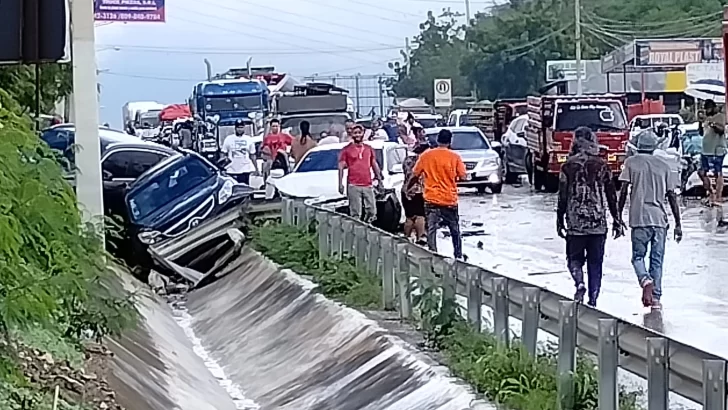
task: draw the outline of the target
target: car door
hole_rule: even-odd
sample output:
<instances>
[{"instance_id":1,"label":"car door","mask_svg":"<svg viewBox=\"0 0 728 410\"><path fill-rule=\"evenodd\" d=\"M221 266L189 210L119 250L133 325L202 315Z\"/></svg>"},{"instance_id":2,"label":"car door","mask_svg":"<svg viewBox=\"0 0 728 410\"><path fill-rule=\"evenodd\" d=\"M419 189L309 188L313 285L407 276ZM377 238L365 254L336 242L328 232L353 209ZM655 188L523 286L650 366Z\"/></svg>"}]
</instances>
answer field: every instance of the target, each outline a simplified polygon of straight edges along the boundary
<instances>
[{"instance_id":1,"label":"car door","mask_svg":"<svg viewBox=\"0 0 728 410\"><path fill-rule=\"evenodd\" d=\"M107 153L102 160L102 170L103 176L105 213L107 216L116 215L125 218L127 214L124 199L127 191L132 182L157 163L168 156L165 152L158 151L141 148L124 148Z\"/></svg>"}]
</instances>

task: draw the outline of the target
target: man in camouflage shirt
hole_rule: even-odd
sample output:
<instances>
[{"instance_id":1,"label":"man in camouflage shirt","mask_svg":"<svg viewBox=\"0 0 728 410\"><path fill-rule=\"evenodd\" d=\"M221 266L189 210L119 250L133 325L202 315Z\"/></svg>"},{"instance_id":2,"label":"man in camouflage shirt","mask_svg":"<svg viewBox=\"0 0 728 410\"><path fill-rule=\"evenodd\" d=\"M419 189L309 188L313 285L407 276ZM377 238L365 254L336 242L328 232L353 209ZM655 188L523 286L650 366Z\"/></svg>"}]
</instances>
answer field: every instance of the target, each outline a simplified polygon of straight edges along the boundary
<instances>
[{"instance_id":1,"label":"man in camouflage shirt","mask_svg":"<svg viewBox=\"0 0 728 410\"><path fill-rule=\"evenodd\" d=\"M576 286L575 300L582 303L587 289L584 283L583 267L586 263L588 278L588 305L595 306L601 288L602 268L607 232L607 222L605 208L605 201L613 218L613 231L615 239L624 234L624 224L618 212L616 188L606 161L600 156L595 134L588 127L581 127L576 130L570 154L560 173L560 178L557 211L557 231L559 236L566 239L567 265Z\"/></svg>"}]
</instances>

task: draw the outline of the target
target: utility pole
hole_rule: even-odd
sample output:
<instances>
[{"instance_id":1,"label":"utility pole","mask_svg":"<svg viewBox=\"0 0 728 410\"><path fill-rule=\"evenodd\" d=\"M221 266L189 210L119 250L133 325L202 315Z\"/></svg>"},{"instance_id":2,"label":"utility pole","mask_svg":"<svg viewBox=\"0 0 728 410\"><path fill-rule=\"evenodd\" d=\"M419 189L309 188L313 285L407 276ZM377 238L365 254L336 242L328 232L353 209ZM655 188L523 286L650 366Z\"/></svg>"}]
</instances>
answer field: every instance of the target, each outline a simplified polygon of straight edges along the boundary
<instances>
[{"instance_id":1,"label":"utility pole","mask_svg":"<svg viewBox=\"0 0 728 410\"><path fill-rule=\"evenodd\" d=\"M406 37L405 40L405 50L406 56L405 55L406 72L408 76L410 73L410 61L411 51L410 42L408 37Z\"/></svg>"},{"instance_id":2,"label":"utility pole","mask_svg":"<svg viewBox=\"0 0 728 410\"><path fill-rule=\"evenodd\" d=\"M77 168L76 179L76 189L78 204L85 222L103 223L104 210L103 205L100 152L97 84L97 70L95 58L94 13L94 0L73 0L70 5L72 46L74 124L75 128L75 143L80 146L80 152L76 155L75 164ZM97 233L103 237L104 231Z\"/></svg>"},{"instance_id":3,"label":"utility pole","mask_svg":"<svg viewBox=\"0 0 728 410\"><path fill-rule=\"evenodd\" d=\"M467 24L465 25L469 25L470 23L471 18L470 7L470 2L469 0L465 0L465 9L467 21Z\"/></svg>"},{"instance_id":4,"label":"utility pole","mask_svg":"<svg viewBox=\"0 0 728 410\"><path fill-rule=\"evenodd\" d=\"M576 63L577 89L577 95L583 95L582 67L582 47L581 24L581 4L580 0L575 0L575 37L576 49L575 53Z\"/></svg>"}]
</instances>

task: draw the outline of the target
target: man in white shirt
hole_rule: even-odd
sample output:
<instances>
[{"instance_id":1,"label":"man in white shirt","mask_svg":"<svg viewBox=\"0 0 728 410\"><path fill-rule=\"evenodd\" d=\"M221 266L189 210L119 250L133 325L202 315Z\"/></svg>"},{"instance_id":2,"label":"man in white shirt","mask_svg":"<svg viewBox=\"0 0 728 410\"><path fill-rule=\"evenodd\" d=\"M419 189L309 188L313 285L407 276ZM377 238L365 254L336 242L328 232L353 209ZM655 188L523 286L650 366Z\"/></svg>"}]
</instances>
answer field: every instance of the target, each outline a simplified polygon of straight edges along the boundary
<instances>
[{"instance_id":1,"label":"man in white shirt","mask_svg":"<svg viewBox=\"0 0 728 410\"><path fill-rule=\"evenodd\" d=\"M365 140L378 140L387 141L389 138L386 132L382 127L381 121L377 120L373 120L371 125L371 129L365 131Z\"/></svg>"},{"instance_id":2,"label":"man in white shirt","mask_svg":"<svg viewBox=\"0 0 728 410\"><path fill-rule=\"evenodd\" d=\"M235 124L235 133L226 137L222 146L222 152L230 159L230 163L226 168L227 174L234 178L239 182L248 185L250 184L250 177L252 173L258 173L256 155L255 144L251 136L245 135L245 124L243 120L237 120Z\"/></svg>"}]
</instances>

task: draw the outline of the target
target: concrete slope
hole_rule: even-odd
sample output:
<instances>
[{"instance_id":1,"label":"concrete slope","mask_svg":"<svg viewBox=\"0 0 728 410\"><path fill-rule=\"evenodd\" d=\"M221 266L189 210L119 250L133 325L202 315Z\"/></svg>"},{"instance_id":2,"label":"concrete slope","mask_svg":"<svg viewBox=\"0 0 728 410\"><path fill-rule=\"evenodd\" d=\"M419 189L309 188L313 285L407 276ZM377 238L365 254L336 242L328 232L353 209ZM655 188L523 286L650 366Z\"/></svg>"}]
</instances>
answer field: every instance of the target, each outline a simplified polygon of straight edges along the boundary
<instances>
[{"instance_id":1,"label":"concrete slope","mask_svg":"<svg viewBox=\"0 0 728 410\"><path fill-rule=\"evenodd\" d=\"M244 389L245 396L255 401L263 409L294 410L315 409L350 410L363 409L376 410L493 409L490 405L476 402L469 389L447 375L437 371L422 361L400 341L388 335L374 322L355 310L343 307L326 299L312 291L314 286L291 272L281 271L273 264L252 250L246 248L227 276L190 294L187 304L195 333L211 356L223 366L227 378Z\"/></svg>"},{"instance_id":2,"label":"concrete slope","mask_svg":"<svg viewBox=\"0 0 728 410\"><path fill-rule=\"evenodd\" d=\"M193 350L193 346L180 326L176 323L166 302L150 291L148 287L119 269L119 274L126 289L137 294L138 305L142 318L137 328L126 333L123 337L108 341L108 345L115 355L111 363L110 386L116 393L119 403L128 409L143 410L235 410L236 407L232 399Z\"/></svg>"}]
</instances>

